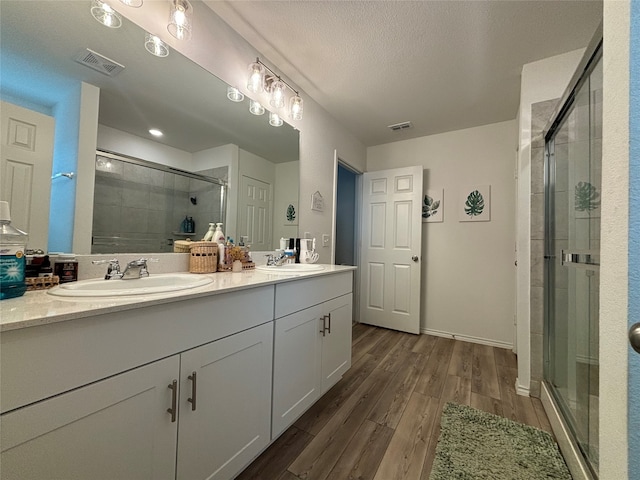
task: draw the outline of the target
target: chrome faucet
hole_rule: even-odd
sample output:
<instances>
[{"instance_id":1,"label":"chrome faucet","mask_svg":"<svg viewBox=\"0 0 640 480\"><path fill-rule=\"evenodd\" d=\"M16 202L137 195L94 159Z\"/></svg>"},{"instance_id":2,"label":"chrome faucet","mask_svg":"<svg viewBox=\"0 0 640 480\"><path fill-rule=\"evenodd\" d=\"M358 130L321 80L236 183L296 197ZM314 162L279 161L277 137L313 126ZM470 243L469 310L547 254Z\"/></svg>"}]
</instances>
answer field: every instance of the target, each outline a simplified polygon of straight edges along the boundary
<instances>
[{"instance_id":1,"label":"chrome faucet","mask_svg":"<svg viewBox=\"0 0 640 480\"><path fill-rule=\"evenodd\" d=\"M136 279L150 276L147 267L147 262L158 262L158 259L151 259L142 258L128 262L123 272L121 271L119 262L117 259L92 261L92 264L108 264L107 271L105 275L105 280L116 279Z\"/></svg>"},{"instance_id":2,"label":"chrome faucet","mask_svg":"<svg viewBox=\"0 0 640 480\"><path fill-rule=\"evenodd\" d=\"M286 255L287 254L283 252L276 255L277 254L270 254L266 255L267 259L266 264L266 266L280 266L290 257Z\"/></svg>"}]
</instances>

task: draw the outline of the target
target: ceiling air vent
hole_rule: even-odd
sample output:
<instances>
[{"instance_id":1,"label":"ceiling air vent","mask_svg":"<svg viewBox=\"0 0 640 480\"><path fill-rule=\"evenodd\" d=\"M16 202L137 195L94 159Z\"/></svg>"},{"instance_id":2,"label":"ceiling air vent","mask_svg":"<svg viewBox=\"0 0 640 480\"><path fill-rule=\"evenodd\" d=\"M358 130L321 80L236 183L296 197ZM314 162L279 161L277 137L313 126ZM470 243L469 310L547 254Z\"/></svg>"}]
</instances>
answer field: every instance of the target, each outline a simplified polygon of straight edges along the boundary
<instances>
[{"instance_id":1,"label":"ceiling air vent","mask_svg":"<svg viewBox=\"0 0 640 480\"><path fill-rule=\"evenodd\" d=\"M125 67L117 62L106 57L88 48L87 48L74 57L74 60L79 63L95 70L105 75L113 77L122 71Z\"/></svg>"},{"instance_id":2,"label":"ceiling air vent","mask_svg":"<svg viewBox=\"0 0 640 480\"><path fill-rule=\"evenodd\" d=\"M408 129L412 128L412 125L410 121L406 121L408 122L404 122L391 125L387 126L393 131L399 131Z\"/></svg>"}]
</instances>

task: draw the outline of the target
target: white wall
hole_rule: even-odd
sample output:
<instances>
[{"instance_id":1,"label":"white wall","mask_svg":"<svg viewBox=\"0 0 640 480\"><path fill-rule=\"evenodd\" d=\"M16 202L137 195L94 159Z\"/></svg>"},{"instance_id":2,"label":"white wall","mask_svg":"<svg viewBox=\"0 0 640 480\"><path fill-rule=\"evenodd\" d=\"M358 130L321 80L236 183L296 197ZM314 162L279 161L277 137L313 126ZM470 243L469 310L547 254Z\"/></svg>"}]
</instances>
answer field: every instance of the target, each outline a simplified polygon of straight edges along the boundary
<instances>
[{"instance_id":1,"label":"white wall","mask_svg":"<svg viewBox=\"0 0 640 480\"><path fill-rule=\"evenodd\" d=\"M140 159L188 171L193 171L192 164L192 154L188 152L172 147L141 137L134 135L103 125L98 125L97 149L99 149L130 156Z\"/></svg>"},{"instance_id":2,"label":"white wall","mask_svg":"<svg viewBox=\"0 0 640 480\"><path fill-rule=\"evenodd\" d=\"M274 249L278 247L280 238L303 237L298 233L299 211L299 175L300 177L299 161L290 162L275 164L275 173L276 177L275 184L274 204L273 235L273 245ZM286 213L287 207L292 203L296 210L296 220L290 224L286 221Z\"/></svg>"},{"instance_id":3,"label":"white wall","mask_svg":"<svg viewBox=\"0 0 640 480\"><path fill-rule=\"evenodd\" d=\"M626 1L604 2L603 111L602 210L609 213L602 216L601 235L600 304L600 377L599 420L600 478L605 479L637 478L639 472L628 472L627 401L627 384L628 380L627 357L629 351L627 339L628 266L629 150L629 62L630 26L630 2Z\"/></svg>"},{"instance_id":4,"label":"white wall","mask_svg":"<svg viewBox=\"0 0 640 480\"><path fill-rule=\"evenodd\" d=\"M444 188L444 223L423 223L423 258L421 327L423 331L453 335L479 342L512 347L515 309L515 251L515 194L516 122L514 120L489 125L371 147L367 151L367 171L415 165L423 166L425 170L424 188ZM491 184L491 222L458 222L459 191L466 186Z\"/></svg>"},{"instance_id":5,"label":"white wall","mask_svg":"<svg viewBox=\"0 0 640 480\"><path fill-rule=\"evenodd\" d=\"M517 231L517 315L518 391L525 394L529 392L531 376L530 294L531 250L531 104L561 98L583 54L584 48L524 65L522 70L520 106L518 114L519 122L518 144Z\"/></svg>"},{"instance_id":6,"label":"white wall","mask_svg":"<svg viewBox=\"0 0 640 480\"><path fill-rule=\"evenodd\" d=\"M339 124L303 91L299 91L304 100L304 119L297 122L290 121L284 114L285 119L300 131L300 209L299 232L310 232L312 236L320 238L323 233L331 234L333 218L334 150L338 151L339 157L359 171L364 171L367 149L345 127ZM269 45L265 42L264 47L267 51L257 51L217 15L199 2L194 2L194 32L192 42L181 42L166 34L166 3L161 1L145 2L141 8L129 8L118 2L113 2L113 8L146 30L155 32L174 49L183 54L230 85L236 86L246 95L268 105L266 94L256 95L246 91L247 65L259 56L277 70L278 66L269 60ZM325 199L325 212L311 211L311 195L316 191L320 191ZM333 238L330 245L319 249L321 263L330 263Z\"/></svg>"}]
</instances>

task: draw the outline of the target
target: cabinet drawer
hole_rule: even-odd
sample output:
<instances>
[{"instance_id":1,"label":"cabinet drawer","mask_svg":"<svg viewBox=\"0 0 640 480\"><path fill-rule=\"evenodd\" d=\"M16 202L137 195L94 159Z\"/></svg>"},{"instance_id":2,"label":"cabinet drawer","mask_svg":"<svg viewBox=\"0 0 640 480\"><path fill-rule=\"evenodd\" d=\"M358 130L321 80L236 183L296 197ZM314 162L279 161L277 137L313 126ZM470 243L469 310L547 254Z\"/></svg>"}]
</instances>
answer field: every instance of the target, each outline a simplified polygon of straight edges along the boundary
<instances>
[{"instance_id":1,"label":"cabinet drawer","mask_svg":"<svg viewBox=\"0 0 640 480\"><path fill-rule=\"evenodd\" d=\"M329 275L276 285L275 318L279 318L323 302L352 292L352 271L342 273L333 275Z\"/></svg>"}]
</instances>

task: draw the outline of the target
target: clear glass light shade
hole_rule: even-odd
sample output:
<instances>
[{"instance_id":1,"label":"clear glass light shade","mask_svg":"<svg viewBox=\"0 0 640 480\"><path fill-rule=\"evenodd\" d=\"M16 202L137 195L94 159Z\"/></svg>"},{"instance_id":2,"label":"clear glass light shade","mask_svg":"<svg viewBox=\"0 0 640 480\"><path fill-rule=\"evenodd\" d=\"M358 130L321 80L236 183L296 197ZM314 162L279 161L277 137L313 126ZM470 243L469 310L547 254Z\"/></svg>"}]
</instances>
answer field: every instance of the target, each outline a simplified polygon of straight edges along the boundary
<instances>
[{"instance_id":1,"label":"clear glass light shade","mask_svg":"<svg viewBox=\"0 0 640 480\"><path fill-rule=\"evenodd\" d=\"M143 0L120 0L120 2L128 6L136 8L141 7L143 4Z\"/></svg>"},{"instance_id":2,"label":"clear glass light shade","mask_svg":"<svg viewBox=\"0 0 640 480\"><path fill-rule=\"evenodd\" d=\"M111 6L106 3L99 0L92 0L91 12L92 16L99 22L104 25L110 28L119 28L122 23L122 18Z\"/></svg>"},{"instance_id":3,"label":"clear glass light shade","mask_svg":"<svg viewBox=\"0 0 640 480\"><path fill-rule=\"evenodd\" d=\"M254 100L250 100L250 106L249 110L251 114L258 115L263 115L265 112L265 108L258 102Z\"/></svg>"},{"instance_id":4,"label":"clear glass light shade","mask_svg":"<svg viewBox=\"0 0 640 480\"><path fill-rule=\"evenodd\" d=\"M279 127L283 125L283 121L281 117L276 113L272 112L270 112L269 117L269 123L270 125L275 127Z\"/></svg>"},{"instance_id":5,"label":"clear glass light shade","mask_svg":"<svg viewBox=\"0 0 640 480\"><path fill-rule=\"evenodd\" d=\"M303 112L303 101L301 97L297 95L290 98L290 106L289 110L290 116L293 120L302 120Z\"/></svg>"},{"instance_id":6,"label":"clear glass light shade","mask_svg":"<svg viewBox=\"0 0 640 480\"><path fill-rule=\"evenodd\" d=\"M170 8L169 21L167 28L171 35L180 40L187 40L191 39L192 33L192 21L193 9L190 3L186 0L172 0Z\"/></svg>"},{"instance_id":7,"label":"clear glass light shade","mask_svg":"<svg viewBox=\"0 0 640 480\"><path fill-rule=\"evenodd\" d=\"M285 103L285 84L281 81L276 79L271 83L270 88L270 105L276 108L280 108L284 107Z\"/></svg>"},{"instance_id":8,"label":"clear glass light shade","mask_svg":"<svg viewBox=\"0 0 640 480\"><path fill-rule=\"evenodd\" d=\"M249 65L248 69L249 73L247 85L248 90L254 93L261 93L264 89L264 83L265 71L264 67L260 64L256 62Z\"/></svg>"},{"instance_id":9,"label":"clear glass light shade","mask_svg":"<svg viewBox=\"0 0 640 480\"><path fill-rule=\"evenodd\" d=\"M241 92L235 87L229 86L227 89L227 98L232 101L235 102L242 102L244 99L244 94Z\"/></svg>"},{"instance_id":10,"label":"clear glass light shade","mask_svg":"<svg viewBox=\"0 0 640 480\"><path fill-rule=\"evenodd\" d=\"M145 41L145 49L150 53L156 56L161 57L165 57L169 55L169 48L167 44L163 42L160 38L155 35L146 32Z\"/></svg>"}]
</instances>

